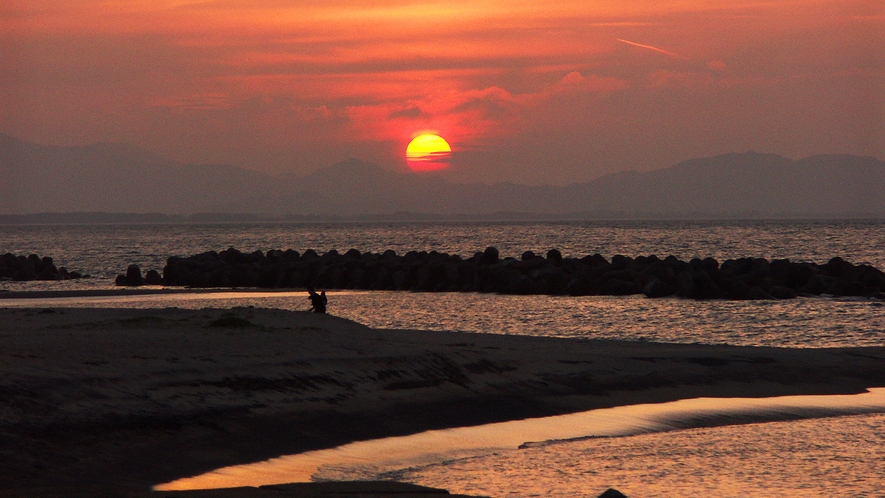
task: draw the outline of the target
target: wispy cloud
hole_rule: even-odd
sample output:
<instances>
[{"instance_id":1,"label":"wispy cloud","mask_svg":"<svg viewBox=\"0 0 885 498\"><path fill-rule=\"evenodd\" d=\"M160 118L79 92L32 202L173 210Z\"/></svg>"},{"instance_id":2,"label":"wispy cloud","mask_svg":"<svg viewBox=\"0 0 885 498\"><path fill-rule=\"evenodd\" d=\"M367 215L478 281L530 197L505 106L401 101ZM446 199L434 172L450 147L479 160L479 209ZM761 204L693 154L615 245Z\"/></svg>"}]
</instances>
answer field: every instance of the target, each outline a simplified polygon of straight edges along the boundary
<instances>
[{"instance_id":1,"label":"wispy cloud","mask_svg":"<svg viewBox=\"0 0 885 498\"><path fill-rule=\"evenodd\" d=\"M47 143L131 141L187 162L238 160L261 169L269 157L279 157L276 167L298 169L304 158L282 151L301 150L319 158L358 156L378 143L400 152L416 130L433 129L458 145L493 155L498 143L519 144L519 155L503 147L498 165L487 163L489 171L538 158L539 164L571 164L575 179L602 165L657 164L688 156L758 148L792 156L833 150L885 156L880 85L885 75L879 60L885 17L866 0L843 0L835 10L831 0L736 1L726 4L712 0L589 2L582 0L450 0L446 2L419 0L129 0L120 3L103 0L0 0L0 132ZM789 146L769 141L783 129L793 130ZM719 134L710 131L720 116L734 116ZM522 177L543 168L524 167ZM736 122L746 134L731 133ZM388 164L404 158L390 155Z\"/></svg>"},{"instance_id":2,"label":"wispy cloud","mask_svg":"<svg viewBox=\"0 0 885 498\"><path fill-rule=\"evenodd\" d=\"M670 51L665 50L661 48L650 45L635 42L623 39L616 38L616 41L633 46L654 51L660 53L673 57L683 59L684 57L680 55Z\"/></svg>"}]
</instances>

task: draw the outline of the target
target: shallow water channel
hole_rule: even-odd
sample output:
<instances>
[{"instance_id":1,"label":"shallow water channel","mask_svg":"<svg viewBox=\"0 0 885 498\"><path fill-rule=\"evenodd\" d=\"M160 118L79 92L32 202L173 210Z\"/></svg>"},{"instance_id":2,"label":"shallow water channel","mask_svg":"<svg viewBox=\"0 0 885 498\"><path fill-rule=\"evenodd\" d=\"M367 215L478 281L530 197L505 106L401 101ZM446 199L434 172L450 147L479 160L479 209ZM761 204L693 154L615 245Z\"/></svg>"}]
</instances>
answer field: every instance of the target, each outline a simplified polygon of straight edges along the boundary
<instances>
[{"instance_id":1,"label":"shallow water channel","mask_svg":"<svg viewBox=\"0 0 885 498\"><path fill-rule=\"evenodd\" d=\"M321 480L363 480L396 477L426 467L451 467L454 462L474 460L488 456L499 457L539 448L565 449L569 443L642 434L671 432L692 428L841 416L868 413L885 413L885 388L875 388L866 393L854 395L789 396L766 398L697 398L657 404L645 404L594 410L572 414L426 432L407 436L357 442L330 449L285 456L251 464L226 467L200 475L158 485L157 490L204 489Z\"/></svg>"}]
</instances>

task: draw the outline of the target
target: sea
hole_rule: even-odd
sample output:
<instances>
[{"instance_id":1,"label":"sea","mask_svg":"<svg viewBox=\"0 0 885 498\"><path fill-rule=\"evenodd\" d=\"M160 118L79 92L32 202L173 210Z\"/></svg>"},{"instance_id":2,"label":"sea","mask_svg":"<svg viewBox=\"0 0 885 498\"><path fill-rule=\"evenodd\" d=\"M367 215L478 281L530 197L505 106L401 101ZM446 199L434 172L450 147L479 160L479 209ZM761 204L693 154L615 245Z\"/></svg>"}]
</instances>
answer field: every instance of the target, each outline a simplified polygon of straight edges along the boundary
<instances>
[{"instance_id":1,"label":"sea","mask_svg":"<svg viewBox=\"0 0 885 498\"><path fill-rule=\"evenodd\" d=\"M0 254L52 256L55 264L91 277L57 282L0 282L0 298L5 291L50 290L108 290L116 288L112 280L131 264L162 272L166 258L234 248L244 252L277 249L378 252L438 251L468 257L493 245L503 257L519 258L526 250L540 255L557 248L565 257L673 255L683 260L712 257L720 261L741 257L786 258L792 261L823 263L836 256L856 264L869 264L885 271L885 220L797 220L727 221L507 222L416 222L42 225L0 225ZM596 496L611 486L630 496L885 496L885 409L868 413L836 414L821 411L815 415L729 424L727 416L712 426L629 433L607 437L576 437L557 442L489 452L461 453L402 468L366 466L334 478L393 478L465 493L498 497L549 496L563 497ZM803 348L885 346L885 301L825 296L778 301L694 301L676 298L650 299L640 296L506 296L491 294L329 290L329 312L373 327L560 337ZM195 293L0 300L0 307L53 306L154 308L165 307L197 308L251 306L305 311L310 305L303 290L230 292L211 289Z\"/></svg>"}]
</instances>

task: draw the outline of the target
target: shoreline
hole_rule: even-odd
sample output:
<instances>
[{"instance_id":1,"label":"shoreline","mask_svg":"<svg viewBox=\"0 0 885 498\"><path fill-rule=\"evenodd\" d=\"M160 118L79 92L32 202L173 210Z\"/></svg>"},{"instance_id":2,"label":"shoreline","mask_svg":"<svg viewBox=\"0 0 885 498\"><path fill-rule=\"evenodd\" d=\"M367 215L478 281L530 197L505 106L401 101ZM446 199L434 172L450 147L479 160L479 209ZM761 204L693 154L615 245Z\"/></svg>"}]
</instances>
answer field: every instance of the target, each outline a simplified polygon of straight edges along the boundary
<instances>
[{"instance_id":1,"label":"shoreline","mask_svg":"<svg viewBox=\"0 0 885 498\"><path fill-rule=\"evenodd\" d=\"M311 481L312 477L324 480L364 475L361 470L369 461L373 475L390 474L466 458L483 457L504 452L598 439L619 438L694 429L851 416L874 415L885 418L885 388L870 388L869 392L853 395L787 396L760 398L695 398L663 403L620 406L562 415L421 432L416 434L350 443L336 448L289 455L259 462L216 469L207 473L155 486L159 490L213 489Z\"/></svg>"},{"instance_id":2,"label":"shoreline","mask_svg":"<svg viewBox=\"0 0 885 498\"><path fill-rule=\"evenodd\" d=\"M334 316L254 308L216 309L2 308L0 316L0 390L6 403L0 414L0 491L50 486L71 489L100 486L140 493L156 484L222 467L358 441L430 430L577 412L600 408L701 397L763 397L794 394L850 394L885 385L885 347L814 349L793 349L546 338L467 333L372 329Z\"/></svg>"},{"instance_id":3,"label":"shoreline","mask_svg":"<svg viewBox=\"0 0 885 498\"><path fill-rule=\"evenodd\" d=\"M13 291L0 289L0 300L60 299L75 298L135 296L146 295L204 294L224 293L263 294L282 294L296 292L304 292L303 289L286 288L274 289L244 288L178 288L141 286L143 287L119 287L111 289L46 290Z\"/></svg>"}]
</instances>

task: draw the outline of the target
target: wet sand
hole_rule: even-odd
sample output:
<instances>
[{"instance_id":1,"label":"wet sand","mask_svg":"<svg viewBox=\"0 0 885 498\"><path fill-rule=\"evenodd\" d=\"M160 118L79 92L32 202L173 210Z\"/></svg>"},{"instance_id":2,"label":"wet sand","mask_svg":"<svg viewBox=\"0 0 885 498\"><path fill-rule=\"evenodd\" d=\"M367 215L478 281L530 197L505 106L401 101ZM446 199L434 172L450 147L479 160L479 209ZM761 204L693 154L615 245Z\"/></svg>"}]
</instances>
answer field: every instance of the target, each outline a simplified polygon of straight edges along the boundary
<instances>
[{"instance_id":1,"label":"wet sand","mask_svg":"<svg viewBox=\"0 0 885 498\"><path fill-rule=\"evenodd\" d=\"M583 340L397 330L375 330L334 316L248 308L230 310L128 309L0 309L0 491L0 496L51 495L58 490L103 489L136 497L154 485L221 467L357 441L435 429L574 412L597 408L699 397L756 397L795 394L847 394L885 385L885 348L785 349Z\"/></svg>"}]
</instances>

